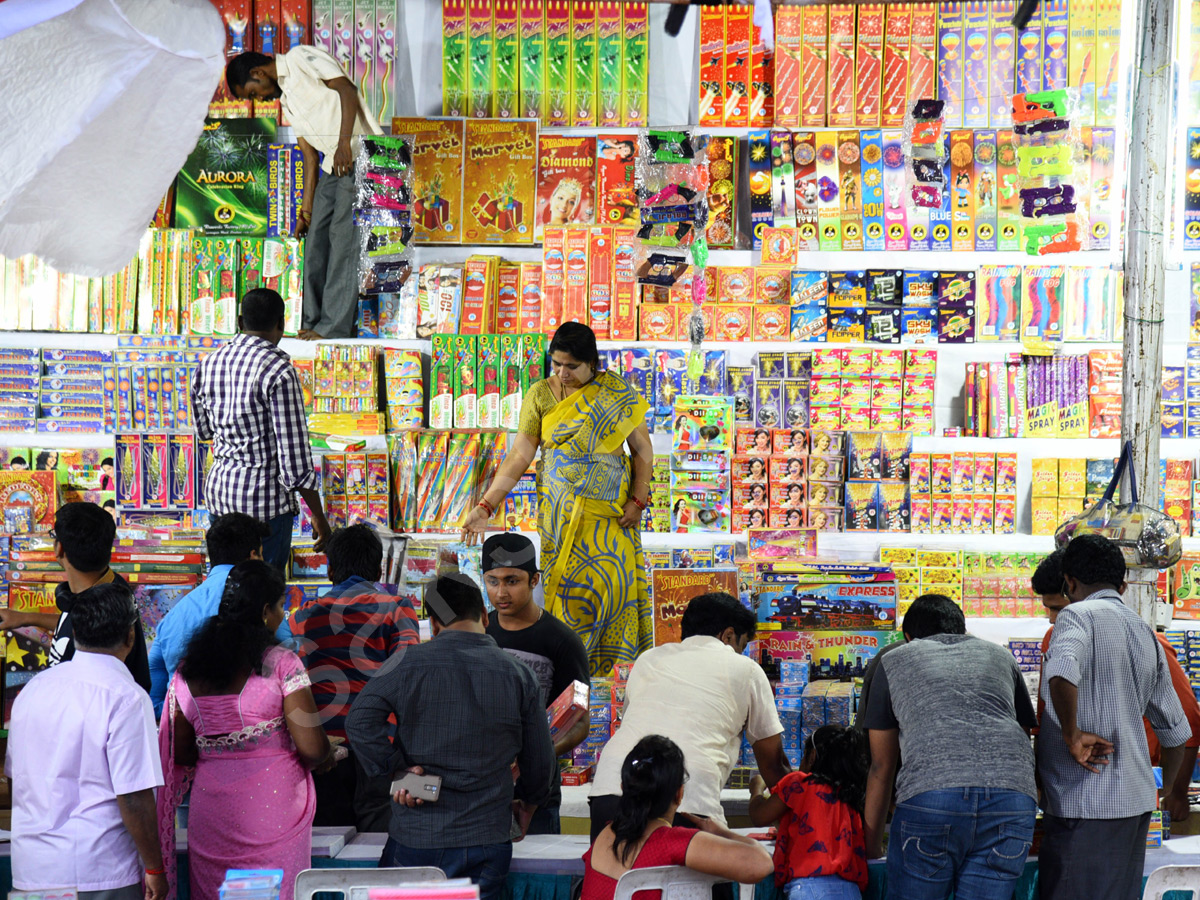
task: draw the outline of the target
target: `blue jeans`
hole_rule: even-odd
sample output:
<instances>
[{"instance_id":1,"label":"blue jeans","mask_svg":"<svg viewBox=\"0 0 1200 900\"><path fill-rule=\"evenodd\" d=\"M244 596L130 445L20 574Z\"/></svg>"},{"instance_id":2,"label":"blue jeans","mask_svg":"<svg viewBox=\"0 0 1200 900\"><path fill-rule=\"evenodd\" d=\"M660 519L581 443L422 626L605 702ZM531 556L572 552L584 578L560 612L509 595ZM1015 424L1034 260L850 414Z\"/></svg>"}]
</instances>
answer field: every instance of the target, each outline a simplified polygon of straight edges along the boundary
<instances>
[{"instance_id":1,"label":"blue jeans","mask_svg":"<svg viewBox=\"0 0 1200 900\"><path fill-rule=\"evenodd\" d=\"M282 573L286 573L290 560L294 517L290 512L270 519L267 523L270 533L263 541L262 549L263 553L263 560Z\"/></svg>"},{"instance_id":2,"label":"blue jeans","mask_svg":"<svg viewBox=\"0 0 1200 900\"><path fill-rule=\"evenodd\" d=\"M389 836L379 863L381 868L429 866L441 869L448 878L469 878L480 887L480 900L500 900L504 889L512 858L512 844L508 843L459 848L435 849L421 849L404 847Z\"/></svg>"},{"instance_id":3,"label":"blue jeans","mask_svg":"<svg viewBox=\"0 0 1200 900\"><path fill-rule=\"evenodd\" d=\"M925 792L897 805L891 828L887 858L888 895L896 900L944 900L953 893L957 900L1009 900L1023 871L1032 840L1036 810L1035 800L1018 791L983 788L959 788Z\"/></svg>"},{"instance_id":4,"label":"blue jeans","mask_svg":"<svg viewBox=\"0 0 1200 900\"><path fill-rule=\"evenodd\" d=\"M857 884L835 875L795 878L784 886L785 900L861 900L861 893Z\"/></svg>"}]
</instances>

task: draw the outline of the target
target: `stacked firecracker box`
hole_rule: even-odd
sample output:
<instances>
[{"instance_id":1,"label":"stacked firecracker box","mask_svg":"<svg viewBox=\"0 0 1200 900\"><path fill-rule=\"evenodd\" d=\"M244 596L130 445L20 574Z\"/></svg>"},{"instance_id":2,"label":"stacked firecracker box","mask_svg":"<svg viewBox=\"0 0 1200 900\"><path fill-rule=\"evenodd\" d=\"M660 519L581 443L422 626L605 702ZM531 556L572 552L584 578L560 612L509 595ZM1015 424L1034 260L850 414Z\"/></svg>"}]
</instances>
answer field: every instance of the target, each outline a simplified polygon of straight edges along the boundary
<instances>
[{"instance_id":1,"label":"stacked firecracker box","mask_svg":"<svg viewBox=\"0 0 1200 900\"><path fill-rule=\"evenodd\" d=\"M963 603L963 553L959 550L933 549L919 549L908 547L880 547L879 560L891 566L898 584L898 616L902 617L915 599L923 594L929 593L940 594L948 597L961 607Z\"/></svg>"},{"instance_id":2,"label":"stacked firecracker box","mask_svg":"<svg viewBox=\"0 0 1200 900\"><path fill-rule=\"evenodd\" d=\"M910 454L910 486L912 497L912 531L936 534L1011 534L1015 532L1016 514L1016 453L957 452L953 453Z\"/></svg>"}]
</instances>

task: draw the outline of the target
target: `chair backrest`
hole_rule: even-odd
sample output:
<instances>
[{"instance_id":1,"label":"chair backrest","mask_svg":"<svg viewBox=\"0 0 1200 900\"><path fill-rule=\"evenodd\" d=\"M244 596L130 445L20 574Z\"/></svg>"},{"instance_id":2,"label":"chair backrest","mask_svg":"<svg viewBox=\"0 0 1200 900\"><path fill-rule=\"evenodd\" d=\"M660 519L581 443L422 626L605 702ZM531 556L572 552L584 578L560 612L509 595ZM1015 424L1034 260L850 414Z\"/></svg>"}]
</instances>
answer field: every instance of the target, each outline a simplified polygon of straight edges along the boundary
<instances>
[{"instance_id":1,"label":"chair backrest","mask_svg":"<svg viewBox=\"0 0 1200 900\"><path fill-rule=\"evenodd\" d=\"M413 867L409 868L389 868L311 869L300 872L296 877L295 900L312 900L316 893L339 893L347 900L367 900L367 891L372 889L396 887L417 883L443 882L447 878L442 870L431 867Z\"/></svg>"},{"instance_id":2,"label":"chair backrest","mask_svg":"<svg viewBox=\"0 0 1200 900\"><path fill-rule=\"evenodd\" d=\"M1195 898L1200 898L1200 866L1178 865L1180 866L1163 866L1152 872L1148 878L1143 894L1144 900L1161 900L1166 893L1175 891L1191 893Z\"/></svg>"},{"instance_id":3,"label":"chair backrest","mask_svg":"<svg viewBox=\"0 0 1200 900\"><path fill-rule=\"evenodd\" d=\"M662 892L662 900L711 900L712 886L731 880L704 874L682 866L665 866L632 869L624 873L618 881L615 891L614 900L632 900L635 893L647 890L658 890Z\"/></svg>"}]
</instances>

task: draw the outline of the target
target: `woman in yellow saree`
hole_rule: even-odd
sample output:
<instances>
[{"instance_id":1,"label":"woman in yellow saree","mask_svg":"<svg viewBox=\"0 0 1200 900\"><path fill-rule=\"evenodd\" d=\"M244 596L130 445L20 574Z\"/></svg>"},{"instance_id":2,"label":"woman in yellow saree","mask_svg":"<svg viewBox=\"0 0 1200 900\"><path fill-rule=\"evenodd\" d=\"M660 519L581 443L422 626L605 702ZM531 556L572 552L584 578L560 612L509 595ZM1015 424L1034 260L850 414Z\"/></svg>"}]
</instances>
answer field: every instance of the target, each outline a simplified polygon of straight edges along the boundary
<instances>
[{"instance_id":1,"label":"woman in yellow saree","mask_svg":"<svg viewBox=\"0 0 1200 900\"><path fill-rule=\"evenodd\" d=\"M607 676L615 662L631 662L651 645L649 596L640 525L648 500L653 450L645 422L648 406L639 394L617 374L601 371L594 332L580 323L564 323L555 334L549 347L552 375L533 385L523 399L519 428L494 479L466 521L464 532L479 535L542 447L538 469L539 526L546 609L578 633L587 649L592 676Z\"/></svg>"}]
</instances>

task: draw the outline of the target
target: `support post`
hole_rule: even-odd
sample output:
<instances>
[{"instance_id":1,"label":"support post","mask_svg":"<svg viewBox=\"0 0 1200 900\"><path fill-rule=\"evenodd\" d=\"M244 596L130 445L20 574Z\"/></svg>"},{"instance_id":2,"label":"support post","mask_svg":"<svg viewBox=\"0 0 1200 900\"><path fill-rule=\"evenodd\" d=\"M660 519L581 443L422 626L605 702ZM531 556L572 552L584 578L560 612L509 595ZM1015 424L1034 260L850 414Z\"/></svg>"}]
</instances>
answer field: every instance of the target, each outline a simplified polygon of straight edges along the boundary
<instances>
[{"instance_id":1,"label":"support post","mask_svg":"<svg viewBox=\"0 0 1200 900\"><path fill-rule=\"evenodd\" d=\"M1174 41L1174 0L1138 0L1133 86L1130 101L1132 113L1128 179L1124 265L1125 303L1123 330L1123 386L1122 441L1133 441L1133 465L1142 503L1156 508L1160 501L1159 467L1161 430L1160 415L1165 272L1164 253L1169 162L1173 128L1171 83ZM1154 571L1135 570L1124 599L1145 621L1155 626ZM1127 498L1128 476L1122 486L1122 499Z\"/></svg>"}]
</instances>

